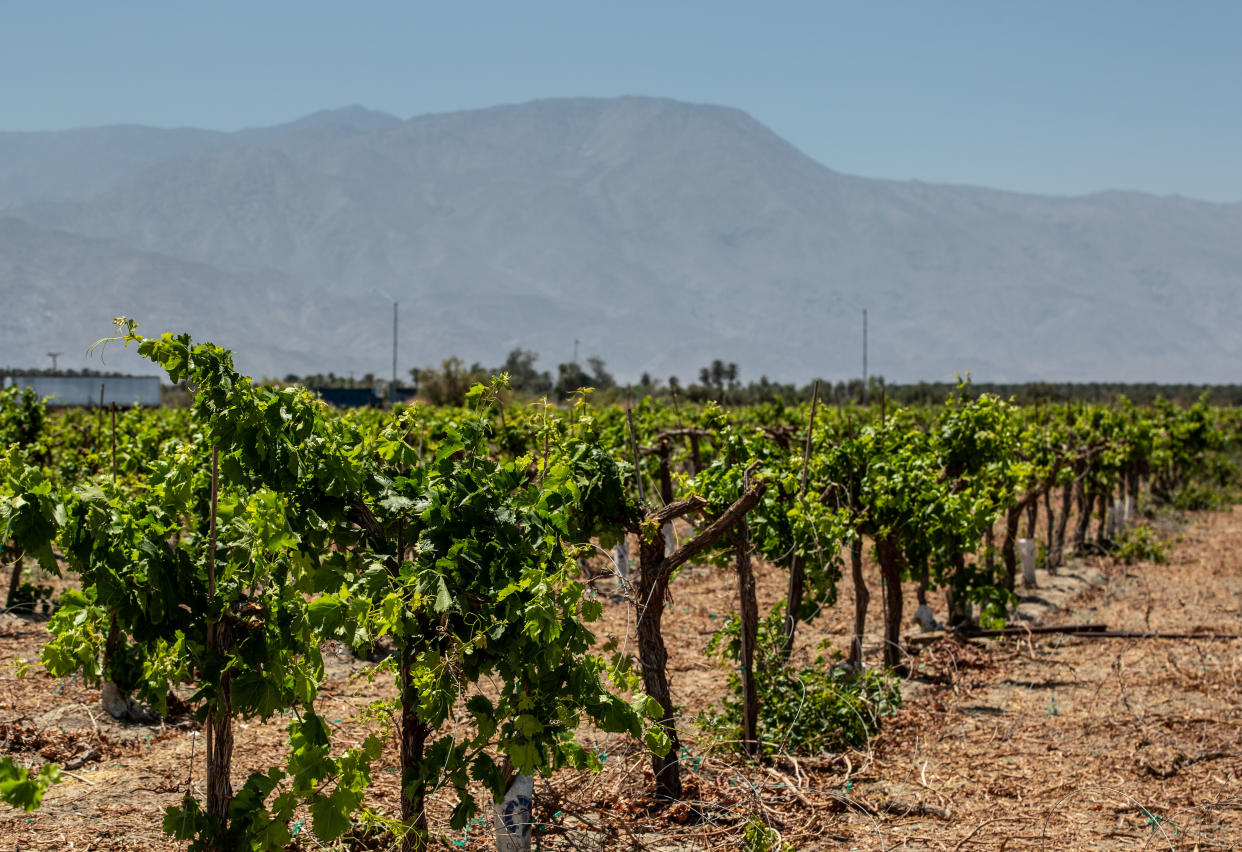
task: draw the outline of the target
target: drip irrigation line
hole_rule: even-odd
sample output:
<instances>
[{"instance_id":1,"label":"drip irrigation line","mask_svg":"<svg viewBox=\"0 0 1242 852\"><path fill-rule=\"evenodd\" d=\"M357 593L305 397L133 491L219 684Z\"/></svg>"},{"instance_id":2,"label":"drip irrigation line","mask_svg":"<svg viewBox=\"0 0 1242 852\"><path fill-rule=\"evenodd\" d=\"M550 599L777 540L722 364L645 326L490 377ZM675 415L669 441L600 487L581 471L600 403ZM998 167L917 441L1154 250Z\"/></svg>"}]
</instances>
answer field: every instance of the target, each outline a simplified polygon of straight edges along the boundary
<instances>
[{"instance_id":1,"label":"drip irrigation line","mask_svg":"<svg viewBox=\"0 0 1242 852\"><path fill-rule=\"evenodd\" d=\"M907 637L906 642L908 646L917 647L930 644L948 638L962 640L1018 636L1059 634L1081 638L1116 638L1139 639L1182 640L1197 639L1223 641L1242 639L1242 633L1220 633L1113 630L1104 625L1089 625L1046 625L1027 627L1022 626L969 632L944 631Z\"/></svg>"}]
</instances>

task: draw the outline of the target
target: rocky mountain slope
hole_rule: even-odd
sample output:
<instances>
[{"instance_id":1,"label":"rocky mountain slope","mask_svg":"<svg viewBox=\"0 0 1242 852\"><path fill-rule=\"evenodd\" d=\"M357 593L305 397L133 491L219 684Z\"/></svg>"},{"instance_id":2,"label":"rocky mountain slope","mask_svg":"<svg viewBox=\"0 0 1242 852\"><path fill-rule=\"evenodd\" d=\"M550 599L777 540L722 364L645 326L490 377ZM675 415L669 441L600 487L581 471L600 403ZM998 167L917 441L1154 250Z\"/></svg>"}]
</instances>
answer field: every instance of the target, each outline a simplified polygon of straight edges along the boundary
<instances>
[{"instance_id":1,"label":"rocky mountain slope","mask_svg":"<svg viewBox=\"0 0 1242 852\"><path fill-rule=\"evenodd\" d=\"M493 365L517 344L540 351L544 369L570 358L575 338L625 380L645 371L688 379L714 357L737 362L744 378L842 378L860 372L860 309L870 311L871 371L894 380L945 379L965 370L987 380L1234 380L1242 343L1242 207L1125 193L1059 198L847 176L815 163L741 111L656 99L554 100L404 120L356 108L319 113L288 125L232 133L128 127L0 137L0 302L0 363L37 363L50 348L72 352L104 334L114 314L135 314L147 329L186 328L241 350L247 369L268 375L325 370L388 373L391 296L402 303L402 369L455 355Z\"/></svg>"}]
</instances>

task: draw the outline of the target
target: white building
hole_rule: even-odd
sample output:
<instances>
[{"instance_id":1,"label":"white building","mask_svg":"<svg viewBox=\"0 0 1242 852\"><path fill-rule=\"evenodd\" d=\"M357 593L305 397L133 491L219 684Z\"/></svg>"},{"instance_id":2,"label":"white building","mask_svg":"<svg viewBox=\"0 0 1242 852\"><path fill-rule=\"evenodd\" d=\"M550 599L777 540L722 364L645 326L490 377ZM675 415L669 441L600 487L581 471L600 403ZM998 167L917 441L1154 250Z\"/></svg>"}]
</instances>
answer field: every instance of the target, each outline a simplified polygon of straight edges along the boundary
<instances>
[{"instance_id":1,"label":"white building","mask_svg":"<svg viewBox=\"0 0 1242 852\"><path fill-rule=\"evenodd\" d=\"M160 382L158 376L80 376L24 375L18 374L2 377L3 386L29 387L51 407L82 407L100 404L101 398L104 406L109 406L114 402L120 407L158 407L160 403Z\"/></svg>"}]
</instances>

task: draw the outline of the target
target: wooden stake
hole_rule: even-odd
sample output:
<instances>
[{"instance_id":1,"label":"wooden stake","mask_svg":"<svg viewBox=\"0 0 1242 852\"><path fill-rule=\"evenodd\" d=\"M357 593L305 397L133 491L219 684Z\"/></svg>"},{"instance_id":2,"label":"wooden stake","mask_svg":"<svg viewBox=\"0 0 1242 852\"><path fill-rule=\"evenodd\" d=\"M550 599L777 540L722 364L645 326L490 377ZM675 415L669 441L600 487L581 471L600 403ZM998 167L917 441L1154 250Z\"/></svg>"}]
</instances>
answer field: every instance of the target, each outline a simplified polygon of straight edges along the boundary
<instances>
[{"instance_id":1,"label":"wooden stake","mask_svg":"<svg viewBox=\"0 0 1242 852\"><path fill-rule=\"evenodd\" d=\"M787 597L784 652L787 657L792 651L805 588L805 561L799 554L794 554L791 559L789 584ZM810 456L813 442L813 430L818 397L819 380L815 380L813 387L812 403L804 449L804 454L799 489L797 498L801 498L806 488Z\"/></svg>"},{"instance_id":2,"label":"wooden stake","mask_svg":"<svg viewBox=\"0 0 1242 852\"><path fill-rule=\"evenodd\" d=\"M632 416L632 410L627 401L626 416L631 442L631 446L634 464L637 486L641 503L646 504L644 492L636 432Z\"/></svg>"},{"instance_id":3,"label":"wooden stake","mask_svg":"<svg viewBox=\"0 0 1242 852\"><path fill-rule=\"evenodd\" d=\"M549 435L548 412L548 401L546 395L543 399L543 428L544 434L543 457L543 464L540 479L541 484L546 475L549 461Z\"/></svg>"},{"instance_id":4,"label":"wooden stake","mask_svg":"<svg viewBox=\"0 0 1242 852\"><path fill-rule=\"evenodd\" d=\"M111 449L112 471L112 479L114 486L117 478L116 432L116 419L117 407L115 401L111 403Z\"/></svg>"},{"instance_id":5,"label":"wooden stake","mask_svg":"<svg viewBox=\"0 0 1242 852\"><path fill-rule=\"evenodd\" d=\"M801 474L799 497L806 490L809 461L812 447L812 440L818 396L819 380L815 379L813 386L812 403L804 452L803 464Z\"/></svg>"}]
</instances>

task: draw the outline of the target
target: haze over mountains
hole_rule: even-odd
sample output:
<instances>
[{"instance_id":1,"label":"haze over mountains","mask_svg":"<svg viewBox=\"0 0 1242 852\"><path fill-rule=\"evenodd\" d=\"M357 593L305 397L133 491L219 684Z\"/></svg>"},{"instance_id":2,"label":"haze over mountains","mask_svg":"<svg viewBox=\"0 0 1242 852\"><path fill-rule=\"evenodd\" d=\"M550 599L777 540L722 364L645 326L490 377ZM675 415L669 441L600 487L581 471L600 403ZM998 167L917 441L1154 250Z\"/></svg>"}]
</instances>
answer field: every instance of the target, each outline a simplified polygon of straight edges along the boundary
<instances>
[{"instance_id":1,"label":"haze over mountains","mask_svg":"<svg viewBox=\"0 0 1242 852\"><path fill-rule=\"evenodd\" d=\"M740 111L647 98L548 101L403 120L357 107L318 113L287 125L229 133L122 126L48 133L0 133L0 366L47 365L47 351L65 351L62 365L100 367L78 355L110 330L113 315L134 315L147 333L182 329L238 350L240 367L265 376L325 371L389 374L392 296L401 302L401 370L453 356L497 365L514 345L538 350L544 370L570 358L577 338L582 356L599 355L623 381L644 372L690 380L715 357L740 364L742 379L844 378L860 373L860 310L870 311L871 371L894 381L943 380L968 370L981 380L1237 381L1242 344L1242 206L1117 192L1062 198L848 176L819 165ZM108 354L108 367L140 368L131 355Z\"/></svg>"}]
</instances>

